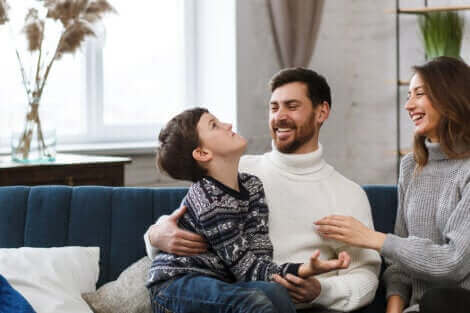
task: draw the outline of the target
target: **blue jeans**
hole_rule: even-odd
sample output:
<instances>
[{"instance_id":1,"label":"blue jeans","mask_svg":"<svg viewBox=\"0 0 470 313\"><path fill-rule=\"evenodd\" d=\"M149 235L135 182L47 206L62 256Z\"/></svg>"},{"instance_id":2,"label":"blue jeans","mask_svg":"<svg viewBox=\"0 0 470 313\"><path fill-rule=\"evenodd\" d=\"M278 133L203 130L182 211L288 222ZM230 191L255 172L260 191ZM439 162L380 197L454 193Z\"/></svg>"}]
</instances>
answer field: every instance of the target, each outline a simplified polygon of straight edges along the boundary
<instances>
[{"instance_id":1,"label":"blue jeans","mask_svg":"<svg viewBox=\"0 0 470 313\"><path fill-rule=\"evenodd\" d=\"M157 288L153 287L151 291L153 313L160 313L276 313L295 313L296 311L292 301L286 289L277 283L271 282L260 281L229 283L210 277L197 274L188 274L162 284L160 284Z\"/></svg>"}]
</instances>

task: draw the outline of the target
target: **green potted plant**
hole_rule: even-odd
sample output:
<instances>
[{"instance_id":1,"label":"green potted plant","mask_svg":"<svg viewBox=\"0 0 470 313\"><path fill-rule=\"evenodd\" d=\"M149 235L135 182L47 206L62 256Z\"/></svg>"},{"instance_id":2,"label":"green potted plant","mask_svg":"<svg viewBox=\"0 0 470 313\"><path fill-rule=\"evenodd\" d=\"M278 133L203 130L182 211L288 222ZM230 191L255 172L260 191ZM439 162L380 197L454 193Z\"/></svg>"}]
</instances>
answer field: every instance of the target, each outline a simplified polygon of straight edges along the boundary
<instances>
[{"instance_id":1,"label":"green potted plant","mask_svg":"<svg viewBox=\"0 0 470 313\"><path fill-rule=\"evenodd\" d=\"M440 56L446 56L460 58L461 45L463 36L464 20L457 12L446 11L444 12L431 12L420 15L418 21L427 58L430 59Z\"/></svg>"}]
</instances>

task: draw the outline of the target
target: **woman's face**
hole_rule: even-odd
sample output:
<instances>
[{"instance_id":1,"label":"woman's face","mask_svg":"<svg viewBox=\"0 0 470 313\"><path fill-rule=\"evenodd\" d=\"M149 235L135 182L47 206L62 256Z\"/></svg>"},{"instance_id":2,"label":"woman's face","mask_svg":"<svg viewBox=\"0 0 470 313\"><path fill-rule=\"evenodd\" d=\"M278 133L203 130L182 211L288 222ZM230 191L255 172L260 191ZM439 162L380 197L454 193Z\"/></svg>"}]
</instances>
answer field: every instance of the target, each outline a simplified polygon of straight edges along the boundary
<instances>
[{"instance_id":1,"label":"woman's face","mask_svg":"<svg viewBox=\"0 0 470 313\"><path fill-rule=\"evenodd\" d=\"M441 114L434 108L430 99L423 81L419 75L415 74L411 80L408 93L408 99L405 105L405 108L408 112L411 119L415 126L415 134L427 137L432 142L438 142L439 140L438 132L437 132L440 119L441 119Z\"/></svg>"}]
</instances>

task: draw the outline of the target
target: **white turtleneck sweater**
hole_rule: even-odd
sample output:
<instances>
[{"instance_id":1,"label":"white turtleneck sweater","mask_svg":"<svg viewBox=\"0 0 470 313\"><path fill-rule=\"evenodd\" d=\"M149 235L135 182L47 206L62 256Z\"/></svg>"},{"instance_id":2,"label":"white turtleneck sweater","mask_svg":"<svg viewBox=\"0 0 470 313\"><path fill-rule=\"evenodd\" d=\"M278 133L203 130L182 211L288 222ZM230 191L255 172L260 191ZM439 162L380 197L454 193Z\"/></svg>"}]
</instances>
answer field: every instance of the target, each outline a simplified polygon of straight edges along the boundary
<instances>
[{"instance_id":1,"label":"white turtleneck sweater","mask_svg":"<svg viewBox=\"0 0 470 313\"><path fill-rule=\"evenodd\" d=\"M301 263L307 262L315 249L320 249L322 258L326 259L335 258L340 251L346 251L351 255L352 261L348 269L328 273L318 276L322 289L320 294L312 303L301 307L308 307L314 304L341 311L352 311L371 302L374 297L378 284L378 276L381 260L377 252L372 250L350 247L332 240L325 240L318 235L313 224L316 220L331 214L337 214L353 216L369 227L373 227L370 207L367 196L360 186L341 175L324 161L322 147L320 143L316 151L306 154L285 154L278 152L273 144L273 151L260 155L247 155L241 158L239 170L259 177L263 183L269 211L269 233L274 249L274 261L278 263L295 262ZM144 234L147 252L152 259L156 251L150 244L147 234Z\"/></svg>"},{"instance_id":2,"label":"white turtleneck sweater","mask_svg":"<svg viewBox=\"0 0 470 313\"><path fill-rule=\"evenodd\" d=\"M373 227L370 207L367 196L360 186L341 175L331 166L324 161L321 143L316 151L306 154L285 154L278 152L274 145L272 151L261 155L248 155L241 158L239 171L250 173L259 177L263 183L269 211L269 234L274 246L274 262L307 262L314 249L320 249L322 257L327 259L336 257L338 252L346 251L353 257L349 269L323 274L318 277L322 287L321 294L312 302L334 310L345 311L352 311L371 302L378 286L378 276L381 261L378 253L372 250L349 247L335 241L322 239L315 230L313 222L327 215L334 214L353 216L369 227Z\"/></svg>"}]
</instances>

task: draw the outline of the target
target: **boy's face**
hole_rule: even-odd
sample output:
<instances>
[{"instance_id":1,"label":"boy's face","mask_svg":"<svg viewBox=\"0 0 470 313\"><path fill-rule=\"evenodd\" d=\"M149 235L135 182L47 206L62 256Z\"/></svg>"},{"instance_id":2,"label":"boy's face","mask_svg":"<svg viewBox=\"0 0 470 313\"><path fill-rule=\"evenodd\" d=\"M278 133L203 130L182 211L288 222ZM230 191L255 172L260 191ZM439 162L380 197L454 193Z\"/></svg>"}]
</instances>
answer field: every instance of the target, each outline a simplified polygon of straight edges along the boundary
<instances>
[{"instance_id":1,"label":"boy's face","mask_svg":"<svg viewBox=\"0 0 470 313\"><path fill-rule=\"evenodd\" d=\"M244 138L232 131L232 125L227 123L222 123L213 115L209 113L204 113L201 117L197 125L197 129L200 142L200 148L208 151L211 155L211 159L217 157L226 159L235 158L239 158L245 150L247 143Z\"/></svg>"}]
</instances>

